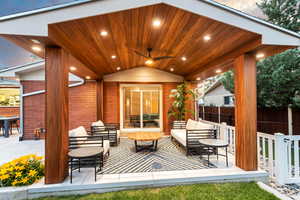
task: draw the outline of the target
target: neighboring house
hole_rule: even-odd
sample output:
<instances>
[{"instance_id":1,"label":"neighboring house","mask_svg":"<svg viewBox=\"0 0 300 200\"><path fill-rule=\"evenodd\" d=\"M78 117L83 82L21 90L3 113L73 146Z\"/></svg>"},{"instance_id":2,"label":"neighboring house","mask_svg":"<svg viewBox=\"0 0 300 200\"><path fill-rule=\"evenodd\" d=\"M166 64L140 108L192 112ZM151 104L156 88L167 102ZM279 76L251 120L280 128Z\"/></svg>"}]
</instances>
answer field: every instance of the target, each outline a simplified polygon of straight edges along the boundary
<instances>
[{"instance_id":1,"label":"neighboring house","mask_svg":"<svg viewBox=\"0 0 300 200\"><path fill-rule=\"evenodd\" d=\"M139 121L140 115L143 115L144 125L141 129L148 130L156 130L168 133L170 128L167 116L168 106L164 106L170 101L169 96L171 89L176 88L177 84L183 81L183 77L159 70L145 67L141 67L133 69L127 70L104 76L104 122L120 123L122 131L133 131L140 127L141 123ZM13 77L20 81L21 93L21 106L20 119L22 139L34 139L34 129L45 127L44 119L45 115L45 76L44 61L40 61L33 63L15 67L0 71L0 77ZM90 80L84 80L70 73L69 74L69 102L70 106L69 121L69 128L72 129L81 125L90 130L91 123L97 120L96 81ZM128 84L131 83L138 83L142 81L150 83L151 82L156 83L151 85L143 84ZM140 102L142 94L147 100Z\"/></svg>"},{"instance_id":2,"label":"neighboring house","mask_svg":"<svg viewBox=\"0 0 300 200\"><path fill-rule=\"evenodd\" d=\"M203 104L207 106L234 106L234 95L224 88L224 87L220 81L216 81L212 86L207 89L203 97Z\"/></svg>"},{"instance_id":3,"label":"neighboring house","mask_svg":"<svg viewBox=\"0 0 300 200\"><path fill-rule=\"evenodd\" d=\"M0 76L0 116L5 117L17 116L19 115L20 95L20 84L18 80L17 80L13 77L1 77L1 74Z\"/></svg>"}]
</instances>

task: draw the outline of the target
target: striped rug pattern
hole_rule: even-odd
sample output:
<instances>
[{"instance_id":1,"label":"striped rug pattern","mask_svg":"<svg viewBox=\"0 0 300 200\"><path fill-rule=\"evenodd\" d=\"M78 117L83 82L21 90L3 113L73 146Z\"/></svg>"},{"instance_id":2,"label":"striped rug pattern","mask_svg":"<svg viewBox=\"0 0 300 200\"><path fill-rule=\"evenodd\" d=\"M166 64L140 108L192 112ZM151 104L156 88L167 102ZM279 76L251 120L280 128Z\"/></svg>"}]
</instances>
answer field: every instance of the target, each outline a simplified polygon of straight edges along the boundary
<instances>
[{"instance_id":1,"label":"striped rug pattern","mask_svg":"<svg viewBox=\"0 0 300 200\"><path fill-rule=\"evenodd\" d=\"M200 160L199 156L186 156L185 151L168 137L164 137L158 141L158 150L155 152L142 151L137 153L135 152L134 143L133 141L126 138L121 138L120 144L116 147L111 147L110 151L110 155L106 162L104 166L103 173L108 174L133 173L146 172L165 171L182 170L203 169L208 168L206 161Z\"/></svg>"}]
</instances>

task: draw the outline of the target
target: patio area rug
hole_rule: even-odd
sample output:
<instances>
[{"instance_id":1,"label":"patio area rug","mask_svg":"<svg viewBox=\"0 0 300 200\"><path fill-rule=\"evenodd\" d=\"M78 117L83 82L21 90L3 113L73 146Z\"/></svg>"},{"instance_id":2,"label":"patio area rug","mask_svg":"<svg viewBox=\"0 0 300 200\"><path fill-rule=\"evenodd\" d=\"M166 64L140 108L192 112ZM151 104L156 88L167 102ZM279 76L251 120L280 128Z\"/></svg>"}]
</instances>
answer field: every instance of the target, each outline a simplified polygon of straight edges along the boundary
<instances>
[{"instance_id":1,"label":"patio area rug","mask_svg":"<svg viewBox=\"0 0 300 200\"><path fill-rule=\"evenodd\" d=\"M136 153L135 150L133 141L126 138L121 138L120 144L116 147L111 147L110 155L104 166L103 174L111 174L130 173L149 172L164 171L185 170L200 169L204 169L208 168L207 161L199 159L199 156L186 156L184 149L174 142L171 141L170 137L165 137L160 139L158 143L158 150L155 152L151 152L143 151ZM215 166L210 166L211 168Z\"/></svg>"}]
</instances>

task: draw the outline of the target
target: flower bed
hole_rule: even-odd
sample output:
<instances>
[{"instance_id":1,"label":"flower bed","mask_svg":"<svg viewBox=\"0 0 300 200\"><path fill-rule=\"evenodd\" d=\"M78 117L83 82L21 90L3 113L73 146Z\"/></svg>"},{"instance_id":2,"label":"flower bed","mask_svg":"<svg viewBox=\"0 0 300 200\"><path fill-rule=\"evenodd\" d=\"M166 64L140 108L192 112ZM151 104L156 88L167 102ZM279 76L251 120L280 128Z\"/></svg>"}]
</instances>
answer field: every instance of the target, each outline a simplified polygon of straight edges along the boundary
<instances>
[{"instance_id":1,"label":"flower bed","mask_svg":"<svg viewBox=\"0 0 300 200\"><path fill-rule=\"evenodd\" d=\"M41 157L34 155L26 155L7 163L0 166L0 187L15 186L21 186L30 185L34 183L40 179L44 176L44 165L42 161L43 157Z\"/></svg>"}]
</instances>

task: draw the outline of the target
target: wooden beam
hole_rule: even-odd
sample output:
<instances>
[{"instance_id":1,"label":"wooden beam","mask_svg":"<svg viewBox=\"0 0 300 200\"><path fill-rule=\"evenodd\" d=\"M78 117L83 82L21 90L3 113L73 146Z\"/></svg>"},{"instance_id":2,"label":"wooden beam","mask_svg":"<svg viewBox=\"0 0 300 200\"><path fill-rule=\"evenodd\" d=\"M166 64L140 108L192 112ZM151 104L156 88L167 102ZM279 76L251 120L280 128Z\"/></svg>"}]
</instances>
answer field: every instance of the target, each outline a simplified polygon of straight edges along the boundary
<instances>
[{"instance_id":1,"label":"wooden beam","mask_svg":"<svg viewBox=\"0 0 300 200\"><path fill-rule=\"evenodd\" d=\"M68 148L69 110L68 103L69 96L68 95L68 57L65 51L58 47L46 47L46 62L45 66L46 84L46 96L45 94L46 101L45 122L47 133L45 143L45 184L51 184L63 182L68 174L68 156L67 158Z\"/></svg>"},{"instance_id":2,"label":"wooden beam","mask_svg":"<svg viewBox=\"0 0 300 200\"><path fill-rule=\"evenodd\" d=\"M103 79L99 80L97 80L97 84L96 88L97 87L96 91L97 99L96 104L97 102L97 120L102 120L103 122L103 104L104 106L103 101Z\"/></svg>"},{"instance_id":3,"label":"wooden beam","mask_svg":"<svg viewBox=\"0 0 300 200\"><path fill-rule=\"evenodd\" d=\"M236 149L236 166L244 170L248 171L252 171L257 170L257 106L256 83L256 60L255 55L250 53L242 55L235 59L234 63L235 73L235 111Z\"/></svg>"},{"instance_id":4,"label":"wooden beam","mask_svg":"<svg viewBox=\"0 0 300 200\"><path fill-rule=\"evenodd\" d=\"M227 60L233 59L247 52L251 51L255 49L261 45L261 37L260 37L253 40L247 42L239 47L228 53L224 55L217 58L210 62L198 67L198 70L195 71L185 76L185 79L188 80L194 80L198 77L200 76L201 78L201 73L205 73L203 72L208 71L214 70L219 66L227 62L229 61Z\"/></svg>"}]
</instances>

